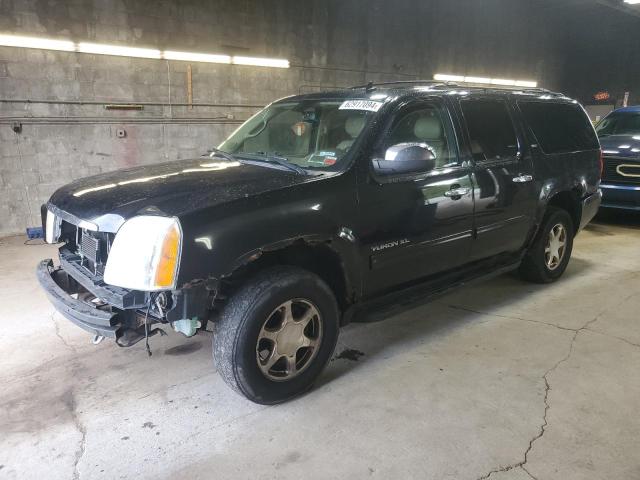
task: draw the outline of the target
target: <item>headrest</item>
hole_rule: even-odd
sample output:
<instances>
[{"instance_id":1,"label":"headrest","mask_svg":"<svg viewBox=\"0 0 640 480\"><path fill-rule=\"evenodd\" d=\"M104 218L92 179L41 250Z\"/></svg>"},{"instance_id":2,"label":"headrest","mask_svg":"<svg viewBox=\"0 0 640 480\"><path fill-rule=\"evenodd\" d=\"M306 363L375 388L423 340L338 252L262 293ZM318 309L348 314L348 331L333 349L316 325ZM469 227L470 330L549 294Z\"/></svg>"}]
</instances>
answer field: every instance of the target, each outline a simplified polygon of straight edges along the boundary
<instances>
[{"instance_id":1,"label":"headrest","mask_svg":"<svg viewBox=\"0 0 640 480\"><path fill-rule=\"evenodd\" d=\"M443 137L442 125L440 121L437 117L429 116L423 116L417 120L414 126L414 134L418 139L425 140L441 140Z\"/></svg>"},{"instance_id":2,"label":"headrest","mask_svg":"<svg viewBox=\"0 0 640 480\"><path fill-rule=\"evenodd\" d=\"M364 116L359 115L357 116L352 116L348 117L345 123L345 130L351 138L355 138L359 135L362 130L364 126L365 118Z\"/></svg>"}]
</instances>

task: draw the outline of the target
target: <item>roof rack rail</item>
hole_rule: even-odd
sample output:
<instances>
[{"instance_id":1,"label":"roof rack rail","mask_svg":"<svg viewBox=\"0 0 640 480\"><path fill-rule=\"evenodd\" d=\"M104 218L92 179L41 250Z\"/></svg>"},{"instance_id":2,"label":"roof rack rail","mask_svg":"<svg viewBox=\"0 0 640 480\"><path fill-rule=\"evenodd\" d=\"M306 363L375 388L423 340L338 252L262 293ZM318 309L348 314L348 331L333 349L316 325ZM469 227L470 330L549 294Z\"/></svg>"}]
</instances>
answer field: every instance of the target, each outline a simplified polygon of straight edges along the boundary
<instances>
[{"instance_id":1,"label":"roof rack rail","mask_svg":"<svg viewBox=\"0 0 640 480\"><path fill-rule=\"evenodd\" d=\"M498 90L517 91L526 92L545 93L550 94L563 95L540 87L525 87L521 86L501 85L490 85L474 84L470 84L464 88L469 88L487 90Z\"/></svg>"},{"instance_id":2,"label":"roof rack rail","mask_svg":"<svg viewBox=\"0 0 640 480\"><path fill-rule=\"evenodd\" d=\"M540 87L530 87L502 85L464 84L454 82L430 80L398 80L400 81L376 82L369 82L366 84L351 87L351 90L364 89L367 91L372 91L379 86L406 85L423 85L433 87L455 87L467 89L490 91L491 90L498 90L519 92L528 93L537 93L560 97L565 97L563 93L556 92Z\"/></svg>"},{"instance_id":3,"label":"roof rack rail","mask_svg":"<svg viewBox=\"0 0 640 480\"><path fill-rule=\"evenodd\" d=\"M351 87L352 90L361 89L371 90L378 86L398 85L407 84L429 85L432 86L459 86L458 84L451 82L446 82L431 80L397 80L399 81L377 82L369 82L363 85L359 85Z\"/></svg>"}]
</instances>

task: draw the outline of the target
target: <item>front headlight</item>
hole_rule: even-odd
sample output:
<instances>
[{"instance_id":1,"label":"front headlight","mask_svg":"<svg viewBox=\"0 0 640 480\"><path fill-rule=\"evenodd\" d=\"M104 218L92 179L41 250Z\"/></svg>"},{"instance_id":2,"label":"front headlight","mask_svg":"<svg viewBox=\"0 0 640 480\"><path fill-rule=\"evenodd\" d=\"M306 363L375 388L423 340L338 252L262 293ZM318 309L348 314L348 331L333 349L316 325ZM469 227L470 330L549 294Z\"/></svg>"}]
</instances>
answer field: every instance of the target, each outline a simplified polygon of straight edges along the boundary
<instances>
[{"instance_id":1,"label":"front headlight","mask_svg":"<svg viewBox=\"0 0 640 480\"><path fill-rule=\"evenodd\" d=\"M44 229L45 235L45 242L50 244L54 244L58 242L60 234L61 221L54 213L47 209Z\"/></svg>"},{"instance_id":2,"label":"front headlight","mask_svg":"<svg viewBox=\"0 0 640 480\"><path fill-rule=\"evenodd\" d=\"M179 221L175 218L156 216L138 216L126 221L120 228L110 249L105 269L104 278L105 283L135 290L151 291L175 289L181 252L182 232Z\"/></svg>"}]
</instances>

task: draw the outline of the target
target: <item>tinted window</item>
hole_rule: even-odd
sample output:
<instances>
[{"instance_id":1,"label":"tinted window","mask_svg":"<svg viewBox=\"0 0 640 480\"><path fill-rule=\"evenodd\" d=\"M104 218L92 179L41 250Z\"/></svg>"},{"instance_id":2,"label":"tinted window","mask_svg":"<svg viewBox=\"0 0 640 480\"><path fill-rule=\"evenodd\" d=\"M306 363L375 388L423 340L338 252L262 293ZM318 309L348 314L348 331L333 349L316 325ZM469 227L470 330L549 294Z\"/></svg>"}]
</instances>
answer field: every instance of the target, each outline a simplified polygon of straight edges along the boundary
<instances>
[{"instance_id":1,"label":"tinted window","mask_svg":"<svg viewBox=\"0 0 640 480\"><path fill-rule=\"evenodd\" d=\"M518 145L514 128L506 105L503 101L495 100L464 100L461 104L471 143L471 150L476 161L501 160L515 157L518 149Z\"/></svg>"},{"instance_id":2,"label":"tinted window","mask_svg":"<svg viewBox=\"0 0 640 480\"><path fill-rule=\"evenodd\" d=\"M457 163L457 156L454 149L455 145L446 120L446 111L435 105L430 105L410 109L400 113L390 133L387 146L395 145L401 143L423 143L429 145L433 150L436 156L436 169Z\"/></svg>"},{"instance_id":3,"label":"tinted window","mask_svg":"<svg viewBox=\"0 0 640 480\"><path fill-rule=\"evenodd\" d=\"M525 120L533 132L540 146L545 153L549 154L598 149L599 144L590 120L579 105L542 102L528 102L520 101L518 105L523 114Z\"/></svg>"}]
</instances>

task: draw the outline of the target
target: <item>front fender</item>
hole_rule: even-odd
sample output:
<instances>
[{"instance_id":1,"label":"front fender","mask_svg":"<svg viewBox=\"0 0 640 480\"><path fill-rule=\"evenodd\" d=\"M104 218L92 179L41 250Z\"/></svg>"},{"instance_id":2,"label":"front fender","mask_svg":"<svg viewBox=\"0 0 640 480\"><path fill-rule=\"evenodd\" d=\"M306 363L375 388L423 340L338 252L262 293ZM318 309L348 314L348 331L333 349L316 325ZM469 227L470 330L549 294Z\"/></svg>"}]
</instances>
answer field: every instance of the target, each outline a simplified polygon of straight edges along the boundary
<instances>
[{"instance_id":1,"label":"front fender","mask_svg":"<svg viewBox=\"0 0 640 480\"><path fill-rule=\"evenodd\" d=\"M240 266L254 260L264 252L278 250L299 242L310 244L324 244L339 255L351 285L360 285L358 247L356 243L340 237L339 233L342 228L353 229L351 224L358 216L352 175L344 174L329 180L321 181L258 196L245 198L221 207L194 212L180 219L184 234L178 284L180 285L196 280L219 279L229 275Z\"/></svg>"}]
</instances>

